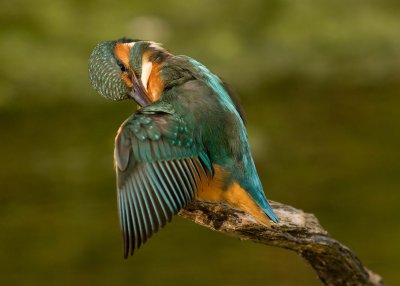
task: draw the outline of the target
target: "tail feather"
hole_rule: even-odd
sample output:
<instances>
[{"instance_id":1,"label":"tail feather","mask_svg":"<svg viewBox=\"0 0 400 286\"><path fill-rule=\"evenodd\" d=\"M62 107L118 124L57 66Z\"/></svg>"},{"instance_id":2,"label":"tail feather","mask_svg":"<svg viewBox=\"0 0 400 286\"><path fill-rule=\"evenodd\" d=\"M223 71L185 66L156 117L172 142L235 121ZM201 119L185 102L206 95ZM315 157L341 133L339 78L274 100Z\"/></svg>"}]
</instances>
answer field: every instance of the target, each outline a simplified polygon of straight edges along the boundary
<instances>
[{"instance_id":1,"label":"tail feather","mask_svg":"<svg viewBox=\"0 0 400 286\"><path fill-rule=\"evenodd\" d=\"M263 200L263 206L261 206L262 209L269 218L275 223L279 223L279 219L273 210L269 203L267 199Z\"/></svg>"}]
</instances>

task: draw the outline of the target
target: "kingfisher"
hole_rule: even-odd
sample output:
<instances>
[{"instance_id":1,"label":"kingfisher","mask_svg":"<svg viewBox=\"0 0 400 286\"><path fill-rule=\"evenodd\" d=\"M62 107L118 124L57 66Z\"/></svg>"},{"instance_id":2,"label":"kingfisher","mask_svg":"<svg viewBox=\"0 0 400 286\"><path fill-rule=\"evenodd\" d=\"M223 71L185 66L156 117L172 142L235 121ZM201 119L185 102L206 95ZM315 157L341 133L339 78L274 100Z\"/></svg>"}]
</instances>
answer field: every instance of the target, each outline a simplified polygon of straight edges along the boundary
<instances>
[{"instance_id":1,"label":"kingfisher","mask_svg":"<svg viewBox=\"0 0 400 286\"><path fill-rule=\"evenodd\" d=\"M116 135L114 153L116 175L119 219L123 238L123 250L125 259L142 245L184 207L194 200L202 200L214 202L224 202L249 214L262 224L268 226L279 222L264 193L250 150L245 125L244 114L237 98L227 84L201 63L190 57L182 55L174 55L155 42L122 38L118 40L101 42L94 49L89 59L89 77L93 88L105 98L117 101L126 99L136 101L136 111L122 123Z\"/></svg>"}]
</instances>

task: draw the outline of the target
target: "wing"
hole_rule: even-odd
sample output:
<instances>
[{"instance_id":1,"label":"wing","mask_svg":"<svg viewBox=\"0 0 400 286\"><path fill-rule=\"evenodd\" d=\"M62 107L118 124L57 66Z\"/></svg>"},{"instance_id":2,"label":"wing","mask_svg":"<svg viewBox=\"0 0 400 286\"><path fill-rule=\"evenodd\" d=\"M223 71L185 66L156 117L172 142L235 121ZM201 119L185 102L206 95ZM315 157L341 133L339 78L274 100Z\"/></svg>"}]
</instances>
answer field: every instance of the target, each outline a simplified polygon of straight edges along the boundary
<instances>
[{"instance_id":1,"label":"wing","mask_svg":"<svg viewBox=\"0 0 400 286\"><path fill-rule=\"evenodd\" d=\"M133 254L135 248L139 248L154 233L171 220L172 216L194 199L203 181L211 177L213 172L211 163L205 151L194 135L193 129L170 108L157 108L157 106L147 106L137 112L123 123L118 132L115 142L115 158L117 178L117 188L120 223L122 229L124 245L124 258L128 256L129 252Z\"/></svg>"}]
</instances>

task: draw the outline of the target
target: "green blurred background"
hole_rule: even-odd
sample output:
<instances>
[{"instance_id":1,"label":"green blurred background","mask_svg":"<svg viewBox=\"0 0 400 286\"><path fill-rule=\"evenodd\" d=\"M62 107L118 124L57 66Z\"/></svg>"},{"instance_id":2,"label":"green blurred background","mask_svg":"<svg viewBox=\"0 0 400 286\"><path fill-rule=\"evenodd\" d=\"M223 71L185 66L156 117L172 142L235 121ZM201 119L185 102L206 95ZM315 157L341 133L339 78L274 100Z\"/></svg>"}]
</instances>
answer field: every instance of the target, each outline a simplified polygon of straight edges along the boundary
<instances>
[{"instance_id":1,"label":"green blurred background","mask_svg":"<svg viewBox=\"0 0 400 286\"><path fill-rule=\"evenodd\" d=\"M122 36L160 41L173 53L191 55L220 75L238 91L247 114L249 137L259 173L269 198L315 213L325 228L336 238L354 250L367 267L382 275L388 285L400 285L400 231L399 227L400 143L400 2L368 0L336 1L280 1L276 0L218 1L205 0L169 1L95 1L13 0L0 3L0 159L0 285L319 285L311 268L290 251L240 241L202 228L179 217L149 241L134 257L124 261L118 224L113 165L113 140L120 123L134 111L135 105L127 102L109 102L101 98L90 88L87 73L87 58L97 42Z\"/></svg>"}]
</instances>

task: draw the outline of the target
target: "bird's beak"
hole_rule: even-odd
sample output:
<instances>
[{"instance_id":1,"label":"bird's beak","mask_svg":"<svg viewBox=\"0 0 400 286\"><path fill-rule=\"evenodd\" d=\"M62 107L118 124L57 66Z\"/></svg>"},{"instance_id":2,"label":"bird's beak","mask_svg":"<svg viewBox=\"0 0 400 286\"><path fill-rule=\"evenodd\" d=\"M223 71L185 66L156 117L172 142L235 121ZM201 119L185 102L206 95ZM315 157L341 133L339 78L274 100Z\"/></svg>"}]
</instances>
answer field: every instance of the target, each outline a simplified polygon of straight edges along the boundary
<instances>
[{"instance_id":1,"label":"bird's beak","mask_svg":"<svg viewBox=\"0 0 400 286\"><path fill-rule=\"evenodd\" d=\"M150 104L151 104L151 100L150 100L144 87L141 81L137 79L136 74L132 71L131 70L131 75L132 87L129 93L130 97L135 100L136 103L142 107L146 106Z\"/></svg>"}]
</instances>

